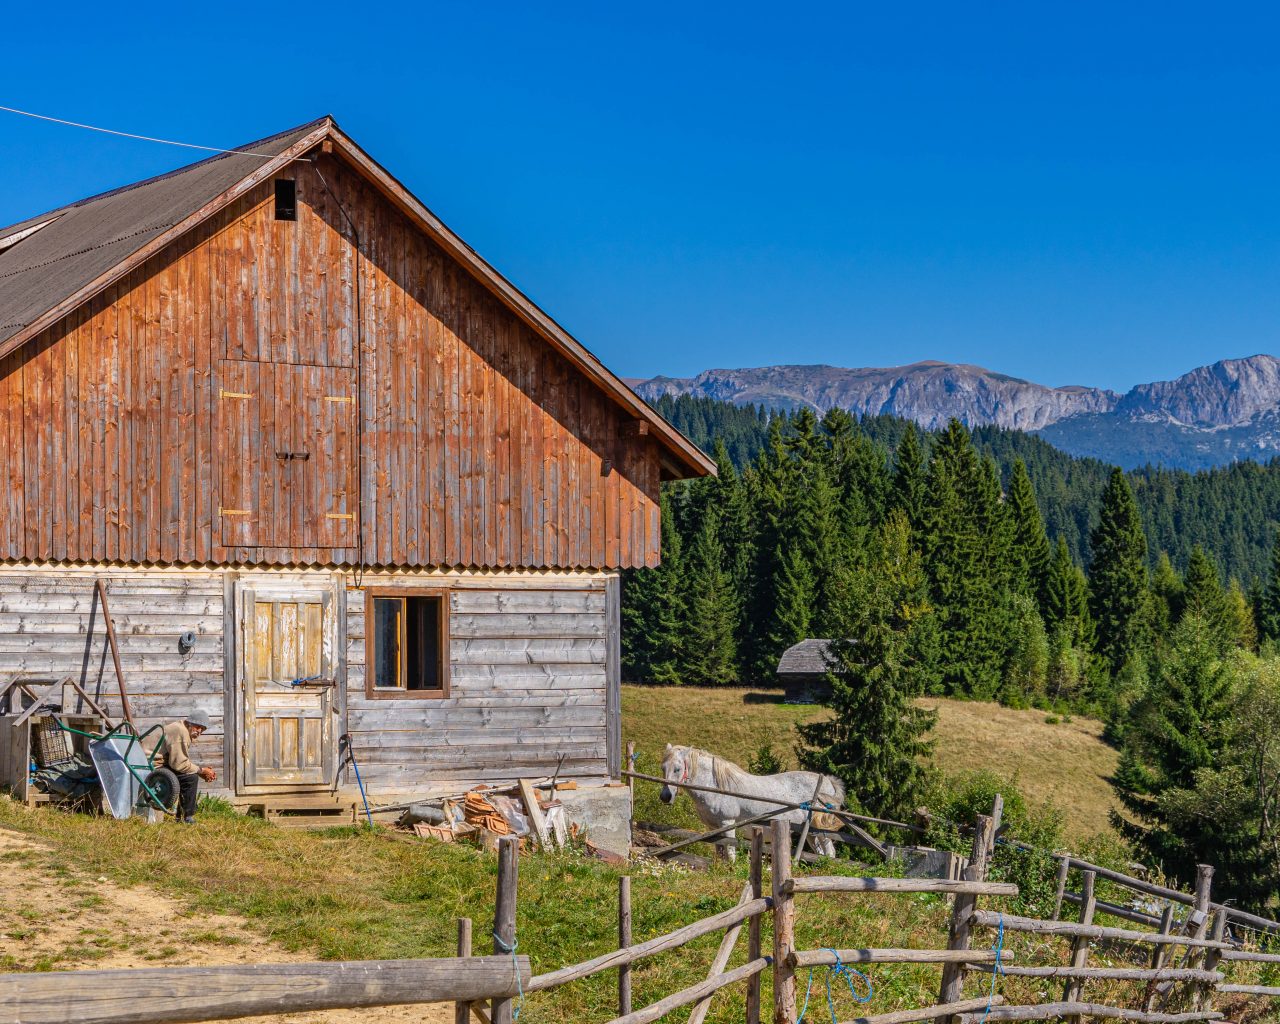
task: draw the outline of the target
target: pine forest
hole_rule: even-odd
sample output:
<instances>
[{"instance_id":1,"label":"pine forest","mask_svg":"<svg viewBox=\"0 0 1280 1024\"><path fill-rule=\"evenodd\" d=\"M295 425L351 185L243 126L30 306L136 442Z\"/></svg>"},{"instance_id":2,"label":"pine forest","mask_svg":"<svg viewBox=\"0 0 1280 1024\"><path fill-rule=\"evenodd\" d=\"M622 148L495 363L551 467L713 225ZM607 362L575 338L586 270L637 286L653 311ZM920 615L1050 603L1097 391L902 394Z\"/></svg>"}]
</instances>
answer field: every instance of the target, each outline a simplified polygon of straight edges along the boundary
<instances>
[{"instance_id":1,"label":"pine forest","mask_svg":"<svg viewBox=\"0 0 1280 1024\"><path fill-rule=\"evenodd\" d=\"M770 415L762 409L684 398L662 400L657 408L715 456L720 475L664 489L662 565L626 575L623 602L623 678L656 684L773 685L780 654L803 638L830 638L831 717L801 728L800 751L805 766L845 777L853 800L871 814L909 813L923 786L930 720L915 698L933 694L1093 715L1104 720L1122 758L1115 785L1126 813L1114 825L1175 878L1190 878L1197 862L1214 863L1235 898L1260 907L1280 893L1280 826L1272 812L1280 791L1280 557L1273 526L1280 510L1280 464L1244 464L1195 474L1149 468L1132 473L1063 455L1035 437L1008 430L968 430L956 420L934 434L890 417L860 421L840 410Z\"/></svg>"}]
</instances>

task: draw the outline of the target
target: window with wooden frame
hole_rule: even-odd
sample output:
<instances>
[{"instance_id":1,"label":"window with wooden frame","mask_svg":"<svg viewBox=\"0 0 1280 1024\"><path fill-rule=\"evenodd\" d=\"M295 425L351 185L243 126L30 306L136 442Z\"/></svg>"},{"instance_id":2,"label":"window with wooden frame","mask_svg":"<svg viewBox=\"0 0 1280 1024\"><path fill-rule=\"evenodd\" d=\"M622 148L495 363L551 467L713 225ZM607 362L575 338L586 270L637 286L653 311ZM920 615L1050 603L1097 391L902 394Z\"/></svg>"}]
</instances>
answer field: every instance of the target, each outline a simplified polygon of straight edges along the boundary
<instances>
[{"instance_id":1,"label":"window with wooden frame","mask_svg":"<svg viewBox=\"0 0 1280 1024\"><path fill-rule=\"evenodd\" d=\"M448 696L448 606L449 591L445 588L417 589L380 589L368 590L366 598L366 695L376 698L439 698Z\"/></svg>"}]
</instances>

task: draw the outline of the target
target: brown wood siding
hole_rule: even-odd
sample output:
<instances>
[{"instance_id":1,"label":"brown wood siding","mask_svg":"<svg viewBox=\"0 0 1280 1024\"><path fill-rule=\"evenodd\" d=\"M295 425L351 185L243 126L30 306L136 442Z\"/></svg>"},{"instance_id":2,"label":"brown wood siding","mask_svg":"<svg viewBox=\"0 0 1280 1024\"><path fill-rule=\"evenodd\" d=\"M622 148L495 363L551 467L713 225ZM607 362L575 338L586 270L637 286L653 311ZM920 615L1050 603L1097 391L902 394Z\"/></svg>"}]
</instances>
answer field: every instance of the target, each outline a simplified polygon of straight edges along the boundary
<instances>
[{"instance_id":1,"label":"brown wood siding","mask_svg":"<svg viewBox=\"0 0 1280 1024\"><path fill-rule=\"evenodd\" d=\"M383 567L615 568L657 564L659 449L654 439L627 435L628 416L350 168L330 156L316 164L296 164L298 221L275 222L272 181L264 183L0 363L0 467L10 485L0 505L0 559L161 564L354 565L363 535L363 564ZM355 456L324 397L345 387L358 399L360 456ZM220 391L254 394L254 407L230 416ZM357 258L352 230L316 173L322 173L356 225L362 248ZM275 459L277 450L311 450L310 461L300 464ZM244 510L245 516L221 516L219 508ZM357 366L356 335L364 340Z\"/></svg>"}]
</instances>

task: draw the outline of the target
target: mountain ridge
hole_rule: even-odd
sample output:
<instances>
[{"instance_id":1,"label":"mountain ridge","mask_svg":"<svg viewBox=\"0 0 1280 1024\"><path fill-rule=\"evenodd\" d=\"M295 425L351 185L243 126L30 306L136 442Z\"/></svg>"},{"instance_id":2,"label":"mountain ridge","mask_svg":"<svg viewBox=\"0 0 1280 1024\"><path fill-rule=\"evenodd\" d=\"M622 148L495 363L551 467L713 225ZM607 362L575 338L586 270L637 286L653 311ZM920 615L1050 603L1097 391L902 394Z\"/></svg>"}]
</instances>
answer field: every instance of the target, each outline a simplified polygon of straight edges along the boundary
<instances>
[{"instance_id":1,"label":"mountain ridge","mask_svg":"<svg viewBox=\"0 0 1280 1024\"><path fill-rule=\"evenodd\" d=\"M888 414L912 420L928 429L936 429L955 417L971 427L991 425L1037 433L1068 453L1102 458L1130 469L1149 462L1191 469L1280 455L1280 358L1262 353L1201 366L1170 380L1139 384L1124 393L1082 385L1048 386L970 364L923 361L902 366L857 368L791 364L739 369L710 369L691 377L658 376L629 382L646 401L654 402L663 394L686 394L789 411L807 407L820 414L839 406L861 416Z\"/></svg>"}]
</instances>

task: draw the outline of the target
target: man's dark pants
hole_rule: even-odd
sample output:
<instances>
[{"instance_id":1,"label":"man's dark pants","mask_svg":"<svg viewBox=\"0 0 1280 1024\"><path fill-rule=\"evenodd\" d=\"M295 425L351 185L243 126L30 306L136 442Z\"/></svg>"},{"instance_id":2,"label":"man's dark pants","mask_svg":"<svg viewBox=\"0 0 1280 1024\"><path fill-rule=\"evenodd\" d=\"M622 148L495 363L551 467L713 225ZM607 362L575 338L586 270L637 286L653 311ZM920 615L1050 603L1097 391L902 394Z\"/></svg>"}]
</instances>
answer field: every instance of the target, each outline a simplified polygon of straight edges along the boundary
<instances>
[{"instance_id":1,"label":"man's dark pants","mask_svg":"<svg viewBox=\"0 0 1280 1024\"><path fill-rule=\"evenodd\" d=\"M183 819L193 818L196 810L200 777L197 773L177 775L180 789L180 796L178 816Z\"/></svg>"}]
</instances>

